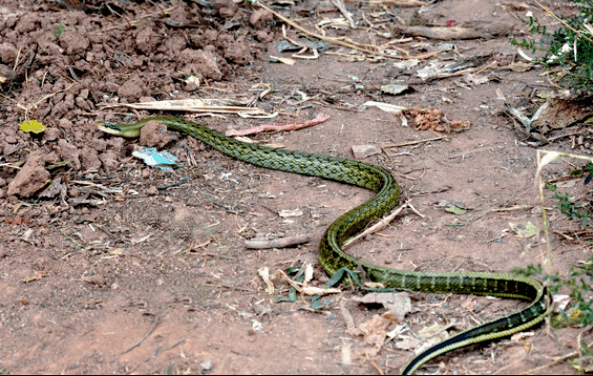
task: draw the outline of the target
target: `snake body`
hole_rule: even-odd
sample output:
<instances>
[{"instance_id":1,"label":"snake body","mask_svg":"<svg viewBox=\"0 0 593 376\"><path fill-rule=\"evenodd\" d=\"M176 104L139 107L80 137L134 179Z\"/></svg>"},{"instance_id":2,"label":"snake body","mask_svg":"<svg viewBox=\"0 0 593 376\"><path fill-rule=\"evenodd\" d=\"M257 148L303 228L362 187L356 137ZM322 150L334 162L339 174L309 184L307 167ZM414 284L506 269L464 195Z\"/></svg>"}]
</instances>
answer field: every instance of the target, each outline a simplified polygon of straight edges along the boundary
<instances>
[{"instance_id":1,"label":"snake body","mask_svg":"<svg viewBox=\"0 0 593 376\"><path fill-rule=\"evenodd\" d=\"M398 204L400 195L400 188L390 173L384 169L370 164L353 160L308 153L275 149L242 142L222 135L200 124L171 117L150 117L129 125L101 121L98 126L104 132L127 137L138 137L141 127L150 121L157 121L171 129L185 133L224 153L247 163L266 168L325 178L354 185L372 190L377 194L368 201L344 214L329 226L322 238L319 248L319 260L324 269L331 277L338 269L363 270L370 279L388 287L424 293L443 293L487 295L528 300L532 303L522 310L459 333L419 354L402 369L402 374L411 374L427 361L446 352L469 345L508 336L535 326L543 320L548 310L548 302L546 288L537 280L517 275L480 272L420 272L399 270L368 264L348 255L342 250L341 245L347 238L363 229L369 222L382 216Z\"/></svg>"}]
</instances>

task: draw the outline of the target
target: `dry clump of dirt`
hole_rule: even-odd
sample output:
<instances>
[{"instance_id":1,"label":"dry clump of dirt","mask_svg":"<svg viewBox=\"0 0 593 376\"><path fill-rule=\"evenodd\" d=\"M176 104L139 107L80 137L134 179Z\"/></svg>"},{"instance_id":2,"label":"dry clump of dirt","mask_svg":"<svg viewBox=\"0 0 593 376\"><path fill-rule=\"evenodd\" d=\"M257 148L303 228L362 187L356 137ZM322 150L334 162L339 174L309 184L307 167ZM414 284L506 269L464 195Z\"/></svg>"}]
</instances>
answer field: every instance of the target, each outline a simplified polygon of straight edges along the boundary
<instances>
[{"instance_id":1,"label":"dry clump of dirt","mask_svg":"<svg viewBox=\"0 0 593 376\"><path fill-rule=\"evenodd\" d=\"M148 8L123 3L120 10L126 17L119 17L115 9L109 16L93 11L98 5L86 5L85 11L60 9L49 1L37 6L25 3L4 5L0 36L0 63L3 69L14 73L4 76L2 87L5 95L3 120L6 125L17 125L25 118L34 118L48 127L41 137L19 131L17 126L5 126L1 131L0 148L8 164L28 158L23 146L31 146L45 157L46 165L69 160L69 174L81 175L100 171L108 174L121 162L122 140L106 139L96 128L96 121L119 120L118 112L100 107L110 103L126 103L164 99L182 99L197 93L200 85L208 85L230 75L251 76L259 71L254 62L262 58L261 42L269 42L275 34L265 23L266 15L240 8L231 0L217 2L216 9L205 8L193 2L181 2L164 10L159 6ZM6 189L13 179L12 174L3 173L0 195L28 197L45 187L37 182L48 176L31 176L31 186L26 189L18 182ZM28 167L20 172L21 177L30 171L30 166L40 163L36 160L27 163ZM221 19L229 20L227 27L217 27ZM187 76L195 76L199 81L186 80ZM21 9L36 9L29 13ZM240 27L240 32L231 31Z\"/></svg>"},{"instance_id":2,"label":"dry clump of dirt","mask_svg":"<svg viewBox=\"0 0 593 376\"><path fill-rule=\"evenodd\" d=\"M405 112L414 117L415 130L433 130L438 132L451 133L451 131L459 131L470 128L470 121L462 121L456 120L450 121L444 116L443 112L437 109L410 109Z\"/></svg>"}]
</instances>

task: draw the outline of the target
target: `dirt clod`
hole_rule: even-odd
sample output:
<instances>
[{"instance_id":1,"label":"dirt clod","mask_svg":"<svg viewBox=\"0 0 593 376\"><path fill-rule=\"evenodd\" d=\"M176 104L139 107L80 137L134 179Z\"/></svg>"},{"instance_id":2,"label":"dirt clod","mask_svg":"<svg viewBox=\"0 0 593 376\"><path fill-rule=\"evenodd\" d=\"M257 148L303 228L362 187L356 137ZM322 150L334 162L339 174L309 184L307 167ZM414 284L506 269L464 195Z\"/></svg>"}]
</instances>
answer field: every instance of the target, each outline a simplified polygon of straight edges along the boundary
<instances>
[{"instance_id":1,"label":"dirt clod","mask_svg":"<svg viewBox=\"0 0 593 376\"><path fill-rule=\"evenodd\" d=\"M1 44L0 45L0 61L4 63L5 64L14 63L16 60L18 53L18 51L15 46L9 43L3 43Z\"/></svg>"},{"instance_id":2,"label":"dirt clod","mask_svg":"<svg viewBox=\"0 0 593 376\"><path fill-rule=\"evenodd\" d=\"M27 158L26 162L9 185L7 193L10 196L17 195L22 198L27 198L44 188L51 176L49 172L44 168L45 160L43 152L39 151L40 152L31 153Z\"/></svg>"},{"instance_id":3,"label":"dirt clod","mask_svg":"<svg viewBox=\"0 0 593 376\"><path fill-rule=\"evenodd\" d=\"M84 29L78 28L77 29L71 28L66 28L61 34L59 39L61 45L66 51L67 55L79 55L84 56L86 51L90 47L90 42L84 35Z\"/></svg>"},{"instance_id":4,"label":"dirt clod","mask_svg":"<svg viewBox=\"0 0 593 376\"><path fill-rule=\"evenodd\" d=\"M78 171L81 167L80 156L80 152L77 147L73 145L64 139L61 139L57 142L60 148L60 152L62 160L69 160L72 166Z\"/></svg>"},{"instance_id":5,"label":"dirt clod","mask_svg":"<svg viewBox=\"0 0 593 376\"><path fill-rule=\"evenodd\" d=\"M163 124L159 122L155 121L149 121L145 126L141 128L139 143L140 145L149 146L153 146L158 148L162 148L170 142L171 138L170 133L167 131L167 127Z\"/></svg>"}]
</instances>

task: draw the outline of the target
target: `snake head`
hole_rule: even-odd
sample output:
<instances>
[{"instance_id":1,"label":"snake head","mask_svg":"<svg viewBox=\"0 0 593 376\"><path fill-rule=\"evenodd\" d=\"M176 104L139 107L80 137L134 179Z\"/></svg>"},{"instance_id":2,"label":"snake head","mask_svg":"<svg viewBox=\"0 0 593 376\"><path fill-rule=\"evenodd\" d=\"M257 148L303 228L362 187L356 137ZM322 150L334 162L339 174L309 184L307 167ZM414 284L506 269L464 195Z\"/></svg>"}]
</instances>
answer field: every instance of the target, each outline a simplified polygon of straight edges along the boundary
<instances>
[{"instance_id":1,"label":"snake head","mask_svg":"<svg viewBox=\"0 0 593 376\"><path fill-rule=\"evenodd\" d=\"M120 135L121 130L118 126L119 124L115 122L105 121L99 121L97 124L99 129L104 132L111 134L118 135Z\"/></svg>"},{"instance_id":2,"label":"snake head","mask_svg":"<svg viewBox=\"0 0 593 376\"><path fill-rule=\"evenodd\" d=\"M139 128L133 125L125 125L120 123L108 121L98 121L97 124L98 129L106 133L114 135L133 138L139 136Z\"/></svg>"}]
</instances>

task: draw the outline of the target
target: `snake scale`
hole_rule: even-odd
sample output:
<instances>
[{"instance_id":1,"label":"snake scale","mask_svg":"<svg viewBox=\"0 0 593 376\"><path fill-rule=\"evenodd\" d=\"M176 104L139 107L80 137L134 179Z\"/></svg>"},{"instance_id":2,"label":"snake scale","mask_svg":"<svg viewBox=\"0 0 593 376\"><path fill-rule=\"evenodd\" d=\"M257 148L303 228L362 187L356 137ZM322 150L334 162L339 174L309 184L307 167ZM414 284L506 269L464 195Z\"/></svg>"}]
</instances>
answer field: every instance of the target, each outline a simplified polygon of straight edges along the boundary
<instances>
[{"instance_id":1,"label":"snake scale","mask_svg":"<svg viewBox=\"0 0 593 376\"><path fill-rule=\"evenodd\" d=\"M388 287L424 293L476 294L528 300L532 303L522 310L459 333L419 354L402 369L402 374L411 374L427 361L443 353L469 345L508 336L535 326L543 320L548 310L548 301L546 289L538 280L517 275L480 272L422 272L398 270L365 263L346 254L341 248L341 244L349 237L363 229L369 222L382 216L398 204L400 195L400 188L390 173L382 168L359 161L308 153L275 149L242 142L222 135L200 124L171 117L150 117L129 125L110 122L101 122L97 125L103 132L126 137L137 137L142 126L151 120L159 122L171 129L185 133L236 159L261 167L324 178L354 185L372 190L377 194L368 201L344 214L329 226L322 238L319 248L319 257L321 265L330 276L340 269L363 270L367 277Z\"/></svg>"}]
</instances>

